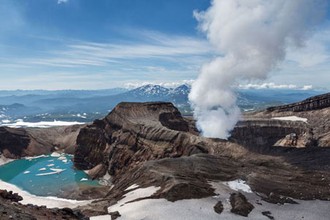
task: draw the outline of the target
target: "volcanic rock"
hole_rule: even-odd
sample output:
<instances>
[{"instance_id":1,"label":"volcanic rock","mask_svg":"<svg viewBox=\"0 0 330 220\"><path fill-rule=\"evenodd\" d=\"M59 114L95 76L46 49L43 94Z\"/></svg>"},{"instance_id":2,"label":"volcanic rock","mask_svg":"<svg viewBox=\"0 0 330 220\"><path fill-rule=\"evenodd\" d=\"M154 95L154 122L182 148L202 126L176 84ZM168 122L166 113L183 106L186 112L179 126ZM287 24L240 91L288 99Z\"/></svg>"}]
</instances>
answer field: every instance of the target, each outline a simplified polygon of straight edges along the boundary
<instances>
[{"instance_id":1,"label":"volcanic rock","mask_svg":"<svg viewBox=\"0 0 330 220\"><path fill-rule=\"evenodd\" d=\"M272 107L267 108L267 111L276 111L280 112L287 111L299 112L304 111L316 110L325 108L330 107L330 93L325 93L327 94L324 94L312 97L307 99L300 102L287 105Z\"/></svg>"},{"instance_id":2,"label":"volcanic rock","mask_svg":"<svg viewBox=\"0 0 330 220\"><path fill-rule=\"evenodd\" d=\"M43 154L49 154L54 151L63 151L67 153L73 153L76 145L76 139L81 127L85 125L74 125L65 127L64 126L47 128L18 128L0 127L0 152L6 157L15 159L20 158L26 156L35 156Z\"/></svg>"},{"instance_id":3,"label":"volcanic rock","mask_svg":"<svg viewBox=\"0 0 330 220\"><path fill-rule=\"evenodd\" d=\"M3 220L13 219L30 220L47 220L51 219L58 220L66 219L71 220L85 220L90 219L84 215L78 210L73 210L68 208L60 209L55 208L53 209L48 209L43 206L28 205L24 205L17 203L12 203L23 198L16 194L13 194L4 190L1 190L0 203L0 219Z\"/></svg>"},{"instance_id":4,"label":"volcanic rock","mask_svg":"<svg viewBox=\"0 0 330 220\"><path fill-rule=\"evenodd\" d=\"M249 136L245 136L251 141L247 141L249 145L253 145L253 142L258 144L260 138L264 142L275 145L287 147L330 147L330 93L312 97L301 102L294 103L287 105L271 107L264 111L254 112L245 115L243 121L234 129L233 136L234 140L241 140L237 142L241 144L243 139L242 135L246 134ZM289 127L291 131L281 133L279 127L283 126L268 126L268 129L274 130L273 131L275 138L271 138L271 142L268 142L269 136L266 131L259 131L252 134L249 127L246 123L253 123L262 130L263 125L259 125L258 121L265 121L274 125L276 123L280 123L284 125L283 127ZM307 122L274 120L274 118L288 117L295 116L301 118L307 119ZM298 138L297 144L293 146L286 136L290 134L289 132L297 134ZM253 131L257 129L252 127Z\"/></svg>"},{"instance_id":5,"label":"volcanic rock","mask_svg":"<svg viewBox=\"0 0 330 220\"><path fill-rule=\"evenodd\" d=\"M268 197L262 199L265 201L266 201L270 203L277 204L282 204L282 205L286 203L293 204L298 204L297 202L290 198L276 194L276 193L271 192Z\"/></svg>"},{"instance_id":6,"label":"volcanic rock","mask_svg":"<svg viewBox=\"0 0 330 220\"><path fill-rule=\"evenodd\" d=\"M254 206L250 203L248 201L244 195L240 193L232 193L230 197L230 203L232 207L231 212L233 212L233 213L247 217L250 212L254 209Z\"/></svg>"},{"instance_id":7,"label":"volcanic rock","mask_svg":"<svg viewBox=\"0 0 330 220\"><path fill-rule=\"evenodd\" d=\"M75 152L74 163L77 168L86 170L91 169L101 163L109 167L108 168L110 175L115 175L123 169L128 169L133 166L144 161L169 157L177 157L201 153L208 153L208 149L198 136L191 133L188 123L173 104L165 103L119 103L116 107L109 115L102 120L96 120L93 124L81 129L77 139L78 146Z\"/></svg>"},{"instance_id":8,"label":"volcanic rock","mask_svg":"<svg viewBox=\"0 0 330 220\"><path fill-rule=\"evenodd\" d=\"M272 216L270 211L265 211L261 213L263 214L263 215L267 217L271 220L272 220L276 219Z\"/></svg>"},{"instance_id":9,"label":"volcanic rock","mask_svg":"<svg viewBox=\"0 0 330 220\"><path fill-rule=\"evenodd\" d=\"M16 129L12 128L0 127L0 150L4 155L5 157L10 158L15 158L24 155L24 150L25 152L31 140L25 129Z\"/></svg>"},{"instance_id":10,"label":"volcanic rock","mask_svg":"<svg viewBox=\"0 0 330 220\"><path fill-rule=\"evenodd\" d=\"M214 207L214 211L219 214L221 214L224 208L222 202L220 201L218 201L216 205Z\"/></svg>"},{"instance_id":11,"label":"volcanic rock","mask_svg":"<svg viewBox=\"0 0 330 220\"><path fill-rule=\"evenodd\" d=\"M119 212L117 211L109 213L111 217L111 220L115 220L121 216Z\"/></svg>"},{"instance_id":12,"label":"volcanic rock","mask_svg":"<svg viewBox=\"0 0 330 220\"><path fill-rule=\"evenodd\" d=\"M0 197L2 197L4 199L9 200L14 202L18 202L20 201L24 199L16 193L14 193L11 191L4 190L0 190Z\"/></svg>"},{"instance_id":13,"label":"volcanic rock","mask_svg":"<svg viewBox=\"0 0 330 220\"><path fill-rule=\"evenodd\" d=\"M306 128L298 123L294 126L290 123L276 121L272 122L263 121L260 123L273 126L265 131L257 125L255 129L251 126L252 131L242 130L236 142L217 139L210 139L197 136L195 131L177 131L186 129L186 125L175 130L171 129L159 120L161 114L169 113L171 121L188 122L177 113L177 109L171 103L120 103L105 119L97 120L92 124L80 130L77 141L78 145L74 158L75 166L81 169L90 169L102 165L108 167L108 171L112 178L113 186L106 197L107 205L115 203L123 196L126 188L134 184L144 187L157 186L162 187L151 197L158 198L165 198L170 201L174 201L182 199L201 198L214 195L214 190L208 181L228 181L240 178L245 180L254 191L267 195L273 192L280 195L300 199L319 199L330 200L330 192L328 188L330 162L327 158L330 154L330 149L314 148L281 148L270 145L282 136L293 131L302 131ZM269 138L279 133L278 137L255 146L253 142L257 130L263 132ZM244 138L251 139L251 142L244 142ZM265 149L259 152L252 149ZM189 124L188 128L194 127Z\"/></svg>"}]
</instances>

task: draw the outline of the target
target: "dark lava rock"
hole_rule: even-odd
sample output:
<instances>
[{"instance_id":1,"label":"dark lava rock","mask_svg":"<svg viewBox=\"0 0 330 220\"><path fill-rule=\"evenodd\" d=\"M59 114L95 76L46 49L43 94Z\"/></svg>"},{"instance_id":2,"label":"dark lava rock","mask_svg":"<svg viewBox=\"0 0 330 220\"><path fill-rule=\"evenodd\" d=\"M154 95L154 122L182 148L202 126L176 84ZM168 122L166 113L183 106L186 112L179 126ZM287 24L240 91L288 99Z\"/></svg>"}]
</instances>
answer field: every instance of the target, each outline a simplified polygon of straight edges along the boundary
<instances>
[{"instance_id":1,"label":"dark lava rock","mask_svg":"<svg viewBox=\"0 0 330 220\"><path fill-rule=\"evenodd\" d=\"M271 192L268 197L264 198L262 198L264 201L275 204L282 204L282 205L286 203L293 204L300 204L298 203L292 199L288 197L284 196Z\"/></svg>"},{"instance_id":2,"label":"dark lava rock","mask_svg":"<svg viewBox=\"0 0 330 220\"><path fill-rule=\"evenodd\" d=\"M109 213L111 217L111 220L114 220L120 217L121 216L119 212L117 211L113 212L111 212Z\"/></svg>"},{"instance_id":3,"label":"dark lava rock","mask_svg":"<svg viewBox=\"0 0 330 220\"><path fill-rule=\"evenodd\" d=\"M222 202L220 201L218 201L216 205L214 207L214 211L219 214L221 214L224 208Z\"/></svg>"},{"instance_id":4,"label":"dark lava rock","mask_svg":"<svg viewBox=\"0 0 330 220\"><path fill-rule=\"evenodd\" d=\"M172 130L183 131L187 132L189 131L189 127L188 123L184 120L179 111L174 111L176 112L165 113L161 113L159 116L159 120L162 125Z\"/></svg>"},{"instance_id":5,"label":"dark lava rock","mask_svg":"<svg viewBox=\"0 0 330 220\"><path fill-rule=\"evenodd\" d=\"M272 220L276 219L272 216L270 211L265 211L263 212L262 213L262 214Z\"/></svg>"},{"instance_id":6,"label":"dark lava rock","mask_svg":"<svg viewBox=\"0 0 330 220\"><path fill-rule=\"evenodd\" d=\"M239 215L247 217L250 212L254 209L254 206L250 203L248 201L244 195L238 192L239 193L232 193L230 197L230 202L232 207L231 212Z\"/></svg>"},{"instance_id":7,"label":"dark lava rock","mask_svg":"<svg viewBox=\"0 0 330 220\"><path fill-rule=\"evenodd\" d=\"M69 208L65 208L61 209L57 208L49 209L44 206L38 206L30 204L24 205L15 202L22 200L22 197L15 193L9 192L5 190L0 190L0 219L3 220L12 219L17 220L15 219L24 220L50 220L48 219L56 220L60 220L64 219L71 220L88 220L89 218L84 215L78 210L74 210Z\"/></svg>"},{"instance_id":8,"label":"dark lava rock","mask_svg":"<svg viewBox=\"0 0 330 220\"><path fill-rule=\"evenodd\" d=\"M17 158L18 158L23 155L24 157L24 152L27 148L30 142L30 138L28 134L25 129L21 128L18 129L16 128L0 127L0 150L6 157Z\"/></svg>"},{"instance_id":9,"label":"dark lava rock","mask_svg":"<svg viewBox=\"0 0 330 220\"><path fill-rule=\"evenodd\" d=\"M18 202L20 201L24 199L16 193L14 193L11 191L4 190L0 190L0 197L2 197L4 199L9 200L13 202Z\"/></svg>"}]
</instances>

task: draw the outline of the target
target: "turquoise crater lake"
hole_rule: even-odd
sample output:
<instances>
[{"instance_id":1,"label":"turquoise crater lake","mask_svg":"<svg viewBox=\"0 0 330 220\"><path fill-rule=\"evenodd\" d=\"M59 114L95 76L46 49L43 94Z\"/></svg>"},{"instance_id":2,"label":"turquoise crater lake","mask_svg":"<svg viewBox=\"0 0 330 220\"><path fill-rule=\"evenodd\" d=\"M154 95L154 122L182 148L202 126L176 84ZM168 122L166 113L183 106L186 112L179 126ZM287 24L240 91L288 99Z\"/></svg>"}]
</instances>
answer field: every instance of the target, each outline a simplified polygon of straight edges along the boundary
<instances>
[{"instance_id":1,"label":"turquoise crater lake","mask_svg":"<svg viewBox=\"0 0 330 220\"><path fill-rule=\"evenodd\" d=\"M15 160L0 167L0 178L1 180L15 185L25 191L38 196L57 196L62 195L64 191L86 185L91 186L101 186L97 181L90 180L85 172L73 168L72 157L71 155L63 154L61 155L53 154L39 157Z\"/></svg>"}]
</instances>

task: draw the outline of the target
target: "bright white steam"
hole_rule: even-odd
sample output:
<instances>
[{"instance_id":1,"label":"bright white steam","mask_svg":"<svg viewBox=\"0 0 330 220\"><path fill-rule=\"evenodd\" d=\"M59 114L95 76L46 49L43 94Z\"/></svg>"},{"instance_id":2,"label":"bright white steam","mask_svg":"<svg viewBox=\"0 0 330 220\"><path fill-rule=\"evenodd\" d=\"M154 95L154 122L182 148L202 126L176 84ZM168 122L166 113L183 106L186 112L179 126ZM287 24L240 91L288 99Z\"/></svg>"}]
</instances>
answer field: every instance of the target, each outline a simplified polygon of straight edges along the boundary
<instances>
[{"instance_id":1,"label":"bright white steam","mask_svg":"<svg viewBox=\"0 0 330 220\"><path fill-rule=\"evenodd\" d=\"M321 0L213 0L209 9L204 12L193 12L199 22L201 30L206 34L209 41L219 51L219 56L203 66L197 80L193 83L191 92L189 96L197 123L204 136L212 137L227 138L240 117L240 111L236 104L236 94L232 91L232 86L243 80L249 81L266 79L269 72L276 68L279 63L285 59L286 49L290 47L298 47L303 46L305 38L310 35L315 25L323 18L326 1Z\"/></svg>"}]
</instances>

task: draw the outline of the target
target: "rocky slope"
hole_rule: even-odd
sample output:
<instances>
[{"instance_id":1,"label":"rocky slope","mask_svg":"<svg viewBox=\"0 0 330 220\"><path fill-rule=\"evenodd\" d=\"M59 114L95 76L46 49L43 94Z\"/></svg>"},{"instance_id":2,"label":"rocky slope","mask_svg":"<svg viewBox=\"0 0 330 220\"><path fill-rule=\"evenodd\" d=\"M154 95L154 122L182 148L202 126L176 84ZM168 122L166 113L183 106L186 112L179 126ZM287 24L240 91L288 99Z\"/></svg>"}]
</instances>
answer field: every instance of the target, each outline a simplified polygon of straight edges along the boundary
<instances>
[{"instance_id":1,"label":"rocky slope","mask_svg":"<svg viewBox=\"0 0 330 220\"><path fill-rule=\"evenodd\" d=\"M149 198L164 198L170 201L175 201L183 199L202 198L215 195L215 191L209 182L228 181L238 179L244 179L251 188L266 200L275 203L283 201L289 201L288 197L299 199L315 199L330 200L329 180L330 174L330 148L287 148L272 146L280 139L293 132L299 135L309 132L309 126L304 123L262 119L243 121L235 129L231 140L209 139L198 136L191 122L182 117L176 108L170 103L121 103L106 117L102 120L98 120L81 130L78 136L74 162L77 168L96 170L100 172L93 172L94 177L101 176L108 172L112 177L113 187L109 189L108 196L84 208L102 211L122 198L129 186L136 184L141 187L157 186L161 188Z\"/></svg>"},{"instance_id":2,"label":"rocky slope","mask_svg":"<svg viewBox=\"0 0 330 220\"><path fill-rule=\"evenodd\" d=\"M48 154L54 151L63 151L69 153L73 153L76 145L76 139L79 132L82 126L80 125L73 125L75 126L62 127L40 128L18 128L0 127L0 151L5 157L15 159L20 158L26 156L34 156L44 154Z\"/></svg>"},{"instance_id":3,"label":"rocky slope","mask_svg":"<svg viewBox=\"0 0 330 220\"><path fill-rule=\"evenodd\" d=\"M18 203L23 198L18 195L14 193L4 190L0 190L0 219L3 220L15 219L26 220L50 220L48 219L60 220L64 219L71 220L85 220L89 219L88 217L83 215L80 211L67 208L61 209L48 209L45 207L36 206L32 205L22 205Z\"/></svg>"},{"instance_id":4,"label":"rocky slope","mask_svg":"<svg viewBox=\"0 0 330 220\"><path fill-rule=\"evenodd\" d=\"M259 204L261 199L267 202L276 204L293 203L295 199L312 200L316 199L330 201L330 146L327 140L329 130L329 107L318 107L301 112L269 110L246 115L244 120L237 125L230 140L212 139L199 136L193 121L184 118L173 104L164 102L154 102L150 103L121 103L103 119L94 121L90 126L59 128L49 130L37 129L32 130L1 128L0 150L9 155L30 155L43 145L47 146L44 150L62 149L74 150L74 165L80 169L89 170L90 177L97 178L107 174L111 175L112 186L107 188L105 197L79 209L88 216L97 213L107 213L108 207L115 204L133 191L132 186L136 188L158 187L154 193L128 202L130 203L150 199L164 199L172 202L184 199L221 197L223 202L229 201L233 213L246 216ZM222 183L239 179L244 180L259 199L249 202L244 195L226 187ZM293 116L306 117L308 122L275 120L274 117ZM287 136L293 133L298 136L297 144L291 146L286 141ZM214 202L215 212L221 212L222 203ZM214 184L220 184L220 195ZM12 142L13 150L8 146ZM1 201L0 204L9 204Z\"/></svg>"},{"instance_id":5,"label":"rocky slope","mask_svg":"<svg viewBox=\"0 0 330 220\"><path fill-rule=\"evenodd\" d=\"M189 125L188 121L183 118L178 110L170 103L120 103L109 115L102 120L97 120L93 124L81 129L77 139L77 148L75 152L74 165L80 169L91 169L101 164L105 166L112 176L123 169L128 169L132 166L144 161L158 159L168 157L174 157L187 156L198 153L205 153L209 152L209 148L200 137L192 134L196 132Z\"/></svg>"},{"instance_id":6,"label":"rocky slope","mask_svg":"<svg viewBox=\"0 0 330 220\"><path fill-rule=\"evenodd\" d=\"M291 117L293 116L308 120L305 123L296 121L286 122L291 124L290 127L301 127L297 131L293 131L297 134L300 139L300 144L295 146L302 147L308 147L312 146L317 147L329 147L330 145L330 93L328 93L323 95L312 97L301 102L295 103L288 105L280 106L269 108L264 111L256 112L245 115L246 120L253 121L259 120L263 120L274 122L276 118L287 117ZM249 126L245 126L247 131L249 128ZM263 136L263 133L260 133L260 136ZM279 121L278 119L275 121ZM282 143L286 141L284 140ZM276 132L273 133L277 134ZM299 144L299 138L298 141Z\"/></svg>"}]
</instances>

